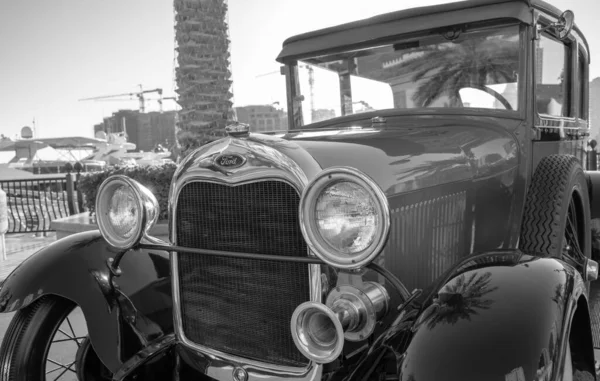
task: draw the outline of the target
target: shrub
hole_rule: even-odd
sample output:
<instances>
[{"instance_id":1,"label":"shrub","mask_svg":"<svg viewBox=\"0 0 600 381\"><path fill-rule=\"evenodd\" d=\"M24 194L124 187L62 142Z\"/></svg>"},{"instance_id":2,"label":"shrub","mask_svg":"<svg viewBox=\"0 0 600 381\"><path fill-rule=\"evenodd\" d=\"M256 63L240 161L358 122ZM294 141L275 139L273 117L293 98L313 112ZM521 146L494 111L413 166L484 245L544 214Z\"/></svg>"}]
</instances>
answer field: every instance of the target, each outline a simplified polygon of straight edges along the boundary
<instances>
[{"instance_id":1,"label":"shrub","mask_svg":"<svg viewBox=\"0 0 600 381\"><path fill-rule=\"evenodd\" d=\"M84 196L84 204L91 216L95 211L95 203L97 191L104 180L110 176L115 175L124 175L137 181L151 191L157 199L160 207L159 221L168 219L168 197L171 180L178 165L170 163L159 166L139 167L122 167L116 166L101 172L97 172L82 174L78 183L78 188Z\"/></svg>"}]
</instances>

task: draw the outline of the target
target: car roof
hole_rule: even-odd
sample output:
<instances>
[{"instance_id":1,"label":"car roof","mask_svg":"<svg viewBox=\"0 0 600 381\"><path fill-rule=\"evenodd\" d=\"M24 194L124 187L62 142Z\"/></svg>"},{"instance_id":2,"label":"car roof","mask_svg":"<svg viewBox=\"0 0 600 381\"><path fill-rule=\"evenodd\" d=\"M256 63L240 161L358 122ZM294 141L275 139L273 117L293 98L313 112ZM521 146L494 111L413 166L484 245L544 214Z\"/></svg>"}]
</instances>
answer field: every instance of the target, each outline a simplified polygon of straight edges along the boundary
<instances>
[{"instance_id":1,"label":"car roof","mask_svg":"<svg viewBox=\"0 0 600 381\"><path fill-rule=\"evenodd\" d=\"M503 18L510 18L519 20L524 23L529 24L533 22L531 7L547 12L555 17L560 16L561 11L547 2L540 0L470 0L423 7L411 8L384 14L369 18L309 32L290 37L284 41L282 50L276 60L283 63L301 58L307 55L323 52L342 46L347 47L392 36L462 23ZM575 26L575 29L582 38L588 50L589 48L583 35Z\"/></svg>"}]
</instances>

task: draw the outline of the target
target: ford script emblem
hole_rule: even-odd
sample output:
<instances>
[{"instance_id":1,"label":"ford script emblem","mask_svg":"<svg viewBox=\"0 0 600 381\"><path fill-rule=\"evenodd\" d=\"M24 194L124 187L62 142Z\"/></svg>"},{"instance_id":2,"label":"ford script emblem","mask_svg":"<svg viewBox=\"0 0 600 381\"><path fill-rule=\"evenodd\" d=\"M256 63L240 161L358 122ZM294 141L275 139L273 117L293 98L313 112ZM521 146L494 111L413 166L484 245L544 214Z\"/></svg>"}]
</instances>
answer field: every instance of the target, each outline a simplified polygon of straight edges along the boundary
<instances>
[{"instance_id":1,"label":"ford script emblem","mask_svg":"<svg viewBox=\"0 0 600 381\"><path fill-rule=\"evenodd\" d=\"M238 154L223 154L218 156L215 160L216 165L227 168L236 168L242 166L247 161L244 157Z\"/></svg>"}]
</instances>

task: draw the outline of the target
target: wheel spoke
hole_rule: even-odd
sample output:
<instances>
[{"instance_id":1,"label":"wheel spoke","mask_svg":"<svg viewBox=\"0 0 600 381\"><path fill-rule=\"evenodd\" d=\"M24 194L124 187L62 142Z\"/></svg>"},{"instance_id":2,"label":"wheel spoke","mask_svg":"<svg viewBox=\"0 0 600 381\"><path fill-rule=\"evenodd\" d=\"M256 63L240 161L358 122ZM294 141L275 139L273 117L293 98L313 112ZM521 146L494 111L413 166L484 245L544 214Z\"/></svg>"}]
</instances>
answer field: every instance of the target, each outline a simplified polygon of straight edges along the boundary
<instances>
[{"instance_id":1,"label":"wheel spoke","mask_svg":"<svg viewBox=\"0 0 600 381\"><path fill-rule=\"evenodd\" d=\"M75 372L74 370L70 369L74 364L75 366L75 361L70 364L66 365L61 364L55 368L51 370L46 372L46 375L50 374L58 370L63 369L66 371L67 370L71 370L69 371ZM48 361L54 364L56 364L57 363L50 359L48 359Z\"/></svg>"},{"instance_id":2,"label":"wheel spoke","mask_svg":"<svg viewBox=\"0 0 600 381\"><path fill-rule=\"evenodd\" d=\"M66 373L71 373L76 374L77 362L76 356L66 355L74 361L65 364L51 358L50 357L50 351L54 343L74 341L78 348L81 346L81 341L87 337L85 336L78 336L70 319L70 315L67 315L61 323L48 347L46 357L47 370L46 375L52 375L46 377L46 381L54 381L61 380ZM58 338L59 333L65 336L61 338ZM73 347L65 347L68 348L72 348L69 350L74 351ZM51 364L56 365L53 368Z\"/></svg>"},{"instance_id":3,"label":"wheel spoke","mask_svg":"<svg viewBox=\"0 0 600 381\"><path fill-rule=\"evenodd\" d=\"M79 348L80 344L76 339L76 335L70 321L69 317L67 316L66 320L69 327L73 336L73 338Z\"/></svg>"},{"instance_id":4,"label":"wheel spoke","mask_svg":"<svg viewBox=\"0 0 600 381\"><path fill-rule=\"evenodd\" d=\"M57 368L55 368L45 373L48 374L49 374L59 369L70 370L70 368L75 364L75 360L71 363L66 365L52 359L48 358L47 361L55 365L57 365Z\"/></svg>"},{"instance_id":5,"label":"wheel spoke","mask_svg":"<svg viewBox=\"0 0 600 381\"><path fill-rule=\"evenodd\" d=\"M565 246L564 250L566 255L568 255L574 259L585 259L585 254L582 252L579 240L579 225L577 220L575 217L577 214L574 202L571 200L567 213L567 218L564 238L565 242ZM565 249L570 248L570 251Z\"/></svg>"},{"instance_id":6,"label":"wheel spoke","mask_svg":"<svg viewBox=\"0 0 600 381\"><path fill-rule=\"evenodd\" d=\"M571 213L568 214L568 226L570 227L571 233L573 236L572 238L574 242L578 245L579 241L577 232L578 233L579 231L577 222L573 217L574 213L573 208L570 208Z\"/></svg>"},{"instance_id":7,"label":"wheel spoke","mask_svg":"<svg viewBox=\"0 0 600 381\"><path fill-rule=\"evenodd\" d=\"M54 381L58 380L64 374L68 371L70 371L74 373L76 373L75 370L71 369L72 366L76 364L75 363L74 361L73 363L69 364L69 366L62 371L55 379L54 377Z\"/></svg>"},{"instance_id":8,"label":"wheel spoke","mask_svg":"<svg viewBox=\"0 0 600 381\"><path fill-rule=\"evenodd\" d=\"M51 370L46 372L46 375L48 375L58 370L63 369L63 367L57 367Z\"/></svg>"},{"instance_id":9,"label":"wheel spoke","mask_svg":"<svg viewBox=\"0 0 600 381\"><path fill-rule=\"evenodd\" d=\"M578 257L583 257L583 254L580 245L579 238L579 234L578 226L576 222L573 223L572 218L568 219L571 220L570 225L569 223L571 230L571 239L575 247L576 251Z\"/></svg>"},{"instance_id":10,"label":"wheel spoke","mask_svg":"<svg viewBox=\"0 0 600 381\"><path fill-rule=\"evenodd\" d=\"M579 255L581 251L579 245L578 239L576 237L576 233L574 233L572 228L570 229L567 228L565 239L566 239L568 245L573 249L574 249L575 253Z\"/></svg>"},{"instance_id":11,"label":"wheel spoke","mask_svg":"<svg viewBox=\"0 0 600 381\"><path fill-rule=\"evenodd\" d=\"M53 340L53 343L56 343L70 341L74 341L79 342L79 340L82 340L86 338L87 337L73 337L75 338L71 338L63 339Z\"/></svg>"},{"instance_id":12,"label":"wheel spoke","mask_svg":"<svg viewBox=\"0 0 600 381\"><path fill-rule=\"evenodd\" d=\"M570 217L570 218L573 223L574 228L574 232L577 233L579 232L579 226L578 222L580 222L572 216L577 216L575 206L573 202L572 201L570 205L571 207L572 213Z\"/></svg>"},{"instance_id":13,"label":"wheel spoke","mask_svg":"<svg viewBox=\"0 0 600 381\"><path fill-rule=\"evenodd\" d=\"M61 329L59 327L58 331L60 332L68 338L72 340L75 338L73 337Z\"/></svg>"}]
</instances>

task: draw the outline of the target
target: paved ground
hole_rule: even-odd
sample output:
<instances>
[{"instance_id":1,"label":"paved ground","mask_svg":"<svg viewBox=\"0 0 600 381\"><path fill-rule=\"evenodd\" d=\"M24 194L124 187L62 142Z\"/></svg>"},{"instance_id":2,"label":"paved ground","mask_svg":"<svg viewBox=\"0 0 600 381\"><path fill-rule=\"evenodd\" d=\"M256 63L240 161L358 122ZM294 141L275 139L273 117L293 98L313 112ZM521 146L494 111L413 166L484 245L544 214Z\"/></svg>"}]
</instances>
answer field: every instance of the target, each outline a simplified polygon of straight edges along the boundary
<instances>
[{"instance_id":1,"label":"paved ground","mask_svg":"<svg viewBox=\"0 0 600 381\"><path fill-rule=\"evenodd\" d=\"M3 261L0 258L0 281L5 279L21 262L40 249L57 239L55 233L47 233L46 237L41 234L24 233L22 234L9 234L5 236L5 240L7 255L7 259ZM0 314L0 340L2 339L8 325L14 314Z\"/></svg>"},{"instance_id":2,"label":"paved ground","mask_svg":"<svg viewBox=\"0 0 600 381\"><path fill-rule=\"evenodd\" d=\"M7 255L7 259L3 261L0 258L0 281L5 279L20 263L31 255L51 242L55 241L56 237L55 233L47 233L47 237L40 234L26 233L22 234L10 234L5 236L5 240ZM8 325L14 314L0 314L0 340L2 339Z\"/></svg>"},{"instance_id":3,"label":"paved ground","mask_svg":"<svg viewBox=\"0 0 600 381\"><path fill-rule=\"evenodd\" d=\"M47 363L48 380L70 381L76 379L73 372L66 369L73 361L78 345L69 337L81 337L86 335L87 331L84 318L78 308L69 317L69 321L70 325L66 322L59 328L61 332L57 333L54 339L56 342L51 346L49 358L53 361ZM21 262L56 239L55 233L49 233L45 236L30 233L28 234L12 234L5 237L7 253L7 259L2 261L0 258L0 280L4 280ZM8 314L0 314L0 343L8 327L15 313Z\"/></svg>"},{"instance_id":4,"label":"paved ground","mask_svg":"<svg viewBox=\"0 0 600 381\"><path fill-rule=\"evenodd\" d=\"M4 334L14 314L15 313L10 313L8 314L0 314L0 339L1 341L4 336Z\"/></svg>"}]
</instances>

